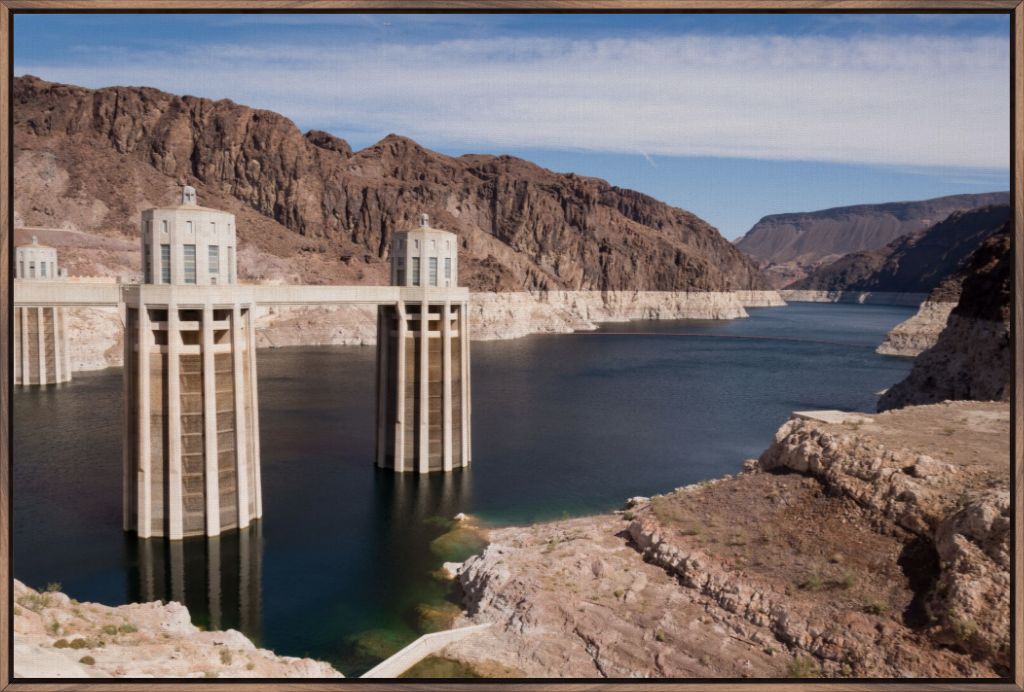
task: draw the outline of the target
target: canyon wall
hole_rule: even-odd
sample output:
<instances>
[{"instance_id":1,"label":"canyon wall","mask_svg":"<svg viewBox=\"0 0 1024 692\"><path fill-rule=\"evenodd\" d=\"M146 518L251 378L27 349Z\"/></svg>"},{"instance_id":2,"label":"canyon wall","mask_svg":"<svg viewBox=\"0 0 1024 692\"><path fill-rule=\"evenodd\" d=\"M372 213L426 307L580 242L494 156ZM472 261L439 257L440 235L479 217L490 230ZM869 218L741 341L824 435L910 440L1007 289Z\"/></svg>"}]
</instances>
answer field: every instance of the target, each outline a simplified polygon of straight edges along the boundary
<instances>
[{"instance_id":1,"label":"canyon wall","mask_svg":"<svg viewBox=\"0 0 1024 692\"><path fill-rule=\"evenodd\" d=\"M963 271L959 291L959 298L935 344L918 355L908 376L885 392L877 404L880 411L909 405L964 399L983 400L1008 400L1012 387L1013 358L1010 328L1012 265L1010 225L1006 224L999 232L993 235L976 251Z\"/></svg>"}]
</instances>

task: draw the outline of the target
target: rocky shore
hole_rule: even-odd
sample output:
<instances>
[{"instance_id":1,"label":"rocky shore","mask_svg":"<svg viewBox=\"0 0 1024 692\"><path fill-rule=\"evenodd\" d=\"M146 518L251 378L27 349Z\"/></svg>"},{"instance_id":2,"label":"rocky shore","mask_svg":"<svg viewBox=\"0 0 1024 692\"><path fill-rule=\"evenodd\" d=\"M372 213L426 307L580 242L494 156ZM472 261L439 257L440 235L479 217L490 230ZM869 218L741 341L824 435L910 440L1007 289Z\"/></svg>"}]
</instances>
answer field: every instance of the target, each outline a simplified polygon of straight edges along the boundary
<instances>
[{"instance_id":1,"label":"rocky shore","mask_svg":"<svg viewBox=\"0 0 1024 692\"><path fill-rule=\"evenodd\" d=\"M817 302L840 303L875 304L884 305L917 306L927 298L928 293L907 293L874 291L810 290L783 289L778 291L783 300L787 302Z\"/></svg>"},{"instance_id":2,"label":"rocky shore","mask_svg":"<svg viewBox=\"0 0 1024 692\"><path fill-rule=\"evenodd\" d=\"M772 445L740 474L683 488L654 498L636 498L619 513L491 531L489 547L456 569L467 611L460 624L495 622L488 632L451 646L441 655L472 667L512 669L528 676L650 677L995 677L1007 674L1009 663L1009 406L999 403L949 402L872 415L831 413L793 417L778 432Z\"/></svg>"},{"instance_id":3,"label":"rocky shore","mask_svg":"<svg viewBox=\"0 0 1024 692\"><path fill-rule=\"evenodd\" d=\"M883 355L914 357L936 344L956 303L926 300L919 307L917 313L889 331L883 343L876 348L876 352Z\"/></svg>"},{"instance_id":4,"label":"rocky shore","mask_svg":"<svg viewBox=\"0 0 1024 692\"><path fill-rule=\"evenodd\" d=\"M602 291L475 292L471 294L471 337L476 340L511 339L537 333L563 333L595 329L603 322L643 319L734 319L747 317L746 307L785 306L777 291L753 291L722 292ZM355 345L373 345L376 340L376 310L370 306L275 306L256 308L257 346L263 348L292 346ZM122 318L114 308L68 308L67 312L73 371L93 370L122 365Z\"/></svg>"},{"instance_id":5,"label":"rocky shore","mask_svg":"<svg viewBox=\"0 0 1024 692\"><path fill-rule=\"evenodd\" d=\"M310 659L281 656L259 648L238 631L203 631L193 625L186 607L177 603L141 603L112 607L94 603L79 603L58 591L59 584L41 592L14 580L14 677L24 678L342 678L342 674L328 664Z\"/></svg>"}]
</instances>

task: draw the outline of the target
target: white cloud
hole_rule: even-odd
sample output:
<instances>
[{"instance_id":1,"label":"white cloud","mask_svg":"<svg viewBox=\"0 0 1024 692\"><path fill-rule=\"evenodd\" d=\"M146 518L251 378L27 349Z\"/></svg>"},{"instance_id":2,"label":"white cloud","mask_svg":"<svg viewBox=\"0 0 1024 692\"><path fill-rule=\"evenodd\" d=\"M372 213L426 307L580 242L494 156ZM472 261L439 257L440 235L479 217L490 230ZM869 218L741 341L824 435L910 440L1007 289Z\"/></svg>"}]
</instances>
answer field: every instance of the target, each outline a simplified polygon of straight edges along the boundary
<instances>
[{"instance_id":1,"label":"white cloud","mask_svg":"<svg viewBox=\"0 0 1024 692\"><path fill-rule=\"evenodd\" d=\"M306 127L322 127L342 136L356 132L377 136L396 131L435 146L472 146L486 151L530 147L673 156L726 156L900 165L1006 168L1009 154L1009 41L993 37L860 36L849 38L807 37L716 37L690 35L668 38L575 40L552 38L497 38L416 43L298 44L279 43L157 47L146 52L111 51L78 64L16 63L15 72L88 86L131 84L236 101L281 112Z\"/></svg>"}]
</instances>

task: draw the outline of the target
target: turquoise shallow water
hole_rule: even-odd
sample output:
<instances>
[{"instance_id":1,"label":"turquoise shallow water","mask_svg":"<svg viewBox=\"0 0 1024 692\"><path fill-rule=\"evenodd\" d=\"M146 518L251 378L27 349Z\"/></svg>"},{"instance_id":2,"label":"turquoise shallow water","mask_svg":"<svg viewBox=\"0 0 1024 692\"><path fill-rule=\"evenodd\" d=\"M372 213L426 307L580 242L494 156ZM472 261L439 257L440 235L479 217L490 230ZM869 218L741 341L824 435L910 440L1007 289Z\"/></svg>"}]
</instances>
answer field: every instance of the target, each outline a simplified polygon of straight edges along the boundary
<instances>
[{"instance_id":1,"label":"turquoise shallow water","mask_svg":"<svg viewBox=\"0 0 1024 692\"><path fill-rule=\"evenodd\" d=\"M445 559L462 558L430 548L455 513L468 512L497 525L609 510L631 495L647 495L738 470L744 459L757 456L792 410L830 408L873 411L877 392L905 376L910 360L879 356L873 350L889 328L913 314L911 308L796 303L786 308L753 309L749 319L726 322L685 320L611 324L596 332L473 343L473 467L447 476L397 477L373 468L374 351L372 347L293 348L260 352L258 360L265 517L254 530L176 544L127 538L121 531L121 370L77 374L72 384L14 394L14 575L34 587L58 581L72 597L111 604L158 598L184 600L197 623L210 627L236 627L278 653L327 659L348 675L357 674L423 630L421 604L443 604L447 590L429 575Z\"/></svg>"}]
</instances>

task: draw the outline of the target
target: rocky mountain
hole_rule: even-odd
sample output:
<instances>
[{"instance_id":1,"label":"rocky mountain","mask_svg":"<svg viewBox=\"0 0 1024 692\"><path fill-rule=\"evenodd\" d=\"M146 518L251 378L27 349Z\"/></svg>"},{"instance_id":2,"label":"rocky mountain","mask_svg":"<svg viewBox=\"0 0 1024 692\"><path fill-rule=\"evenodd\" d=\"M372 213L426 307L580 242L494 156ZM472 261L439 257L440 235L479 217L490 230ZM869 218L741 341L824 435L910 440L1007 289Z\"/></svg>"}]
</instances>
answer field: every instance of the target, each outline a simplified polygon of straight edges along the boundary
<instances>
[{"instance_id":1,"label":"rocky mountain","mask_svg":"<svg viewBox=\"0 0 1024 692\"><path fill-rule=\"evenodd\" d=\"M845 254L881 248L899 237L924 229L944 219L956 211L992 205L1008 204L1008 192L957 195L919 201L839 207L820 211L772 215L764 217L736 242L738 247L759 262L776 287L786 286Z\"/></svg>"},{"instance_id":2,"label":"rocky mountain","mask_svg":"<svg viewBox=\"0 0 1024 692\"><path fill-rule=\"evenodd\" d=\"M792 289L838 291L877 291L915 293L927 293L938 287L945 279L955 274L984 240L1007 223L1010 213L1009 206L984 206L974 210L953 212L948 218L926 229L902 236L881 249L850 253L829 264L818 269L805 278L792 284Z\"/></svg>"},{"instance_id":3,"label":"rocky mountain","mask_svg":"<svg viewBox=\"0 0 1024 692\"><path fill-rule=\"evenodd\" d=\"M96 237L133 242L141 209L172 200L180 183L194 184L204 204L229 210L238 216L240 275L249 278L318 283L344 281L384 283L391 235L424 212L460 237L460 276L474 290L720 290L768 288L756 266L711 226L693 214L595 178L556 173L515 157L482 155L451 157L429 150L395 134L356 153L345 141L323 131L302 132L284 116L224 101L173 95L150 88L118 87L93 90L23 76L14 82L15 200L16 226L70 231L64 244L56 231L44 241L62 248L72 273L118 270L126 276L138 271L137 258L90 245Z\"/></svg>"},{"instance_id":4,"label":"rocky mountain","mask_svg":"<svg viewBox=\"0 0 1024 692\"><path fill-rule=\"evenodd\" d=\"M910 405L962 399L983 400L1009 400L1012 383L1012 355L1010 323L1012 280L1011 224L1007 221L1002 228L984 241L958 276L946 282L933 295L936 301L954 291L959 293L958 300L934 346L922 352L916 359L909 375L886 392L879 401L878 410L886 410Z\"/></svg>"}]
</instances>

